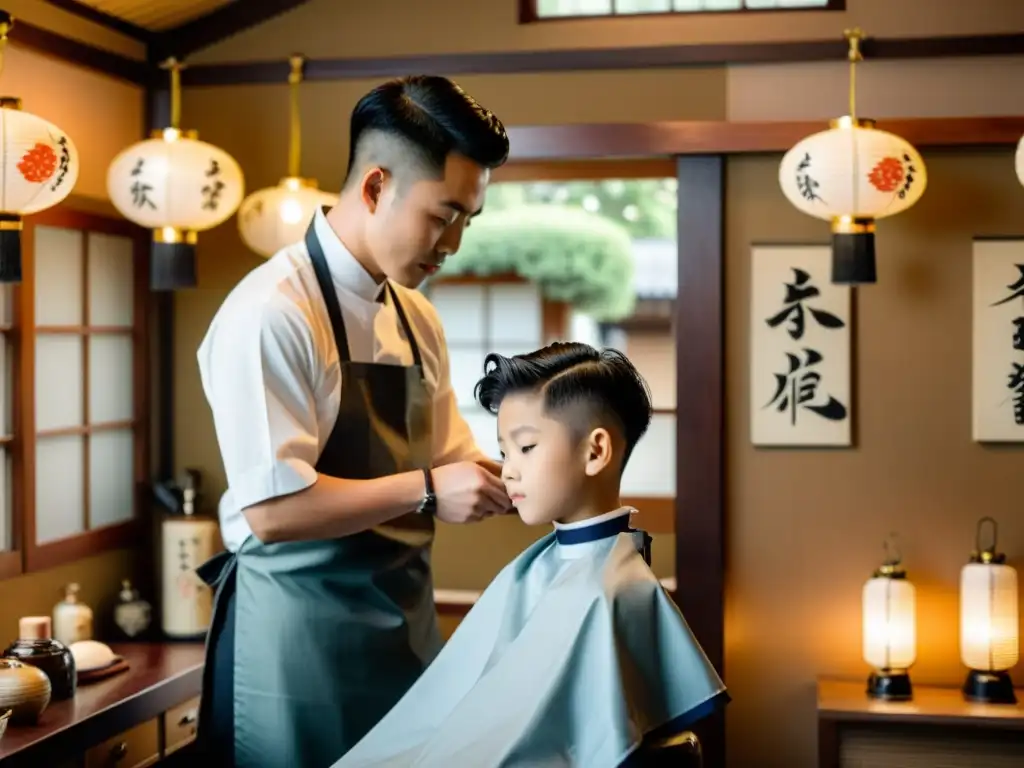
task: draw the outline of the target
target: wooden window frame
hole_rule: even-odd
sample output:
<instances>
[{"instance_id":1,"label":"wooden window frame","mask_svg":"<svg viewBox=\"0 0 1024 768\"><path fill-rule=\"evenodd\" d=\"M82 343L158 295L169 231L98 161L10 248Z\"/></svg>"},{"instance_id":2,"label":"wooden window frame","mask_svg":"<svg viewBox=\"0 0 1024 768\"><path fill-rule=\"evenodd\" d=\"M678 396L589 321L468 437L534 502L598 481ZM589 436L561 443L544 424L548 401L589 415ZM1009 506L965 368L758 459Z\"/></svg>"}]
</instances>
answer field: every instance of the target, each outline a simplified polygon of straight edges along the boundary
<instances>
[{"instance_id":1,"label":"wooden window frame","mask_svg":"<svg viewBox=\"0 0 1024 768\"><path fill-rule=\"evenodd\" d=\"M611 0L612 10L607 14L586 14L570 16L556 16L544 17L539 15L537 7L538 0L519 0L519 24L602 19L631 19L655 17L659 18L670 17L679 18L699 16L733 14L761 14L766 13L846 11L846 0L829 0L825 6L817 7L773 8L749 8L688 11L677 10L648 12L618 13L616 9L617 0Z\"/></svg>"},{"instance_id":2,"label":"wooden window frame","mask_svg":"<svg viewBox=\"0 0 1024 768\"><path fill-rule=\"evenodd\" d=\"M675 533L675 497L645 496L641 497L622 497L623 505L636 507L640 512L644 529L651 533ZM569 309L568 305L542 298L542 344L568 337ZM501 274L487 277L470 275L441 278L432 281L431 285L448 286L492 286L506 284L522 284L528 282L516 274ZM677 408L654 408L653 415L671 415L677 419ZM591 171L593 179L615 177L596 168ZM571 175L571 171L561 170L567 174L564 178L580 179L584 177ZM537 174L521 180L539 180ZM635 174L626 173L627 178L642 178ZM548 166L558 173L557 166ZM648 172L647 176L654 177L656 173ZM511 181L520 180L514 178L500 181ZM674 167L669 160L668 168ZM666 329L672 330L670 323Z\"/></svg>"},{"instance_id":3,"label":"wooden window frame","mask_svg":"<svg viewBox=\"0 0 1024 768\"><path fill-rule=\"evenodd\" d=\"M12 323L0 328L12 345L12 438L7 442L11 455L11 484L12 550L0 553L0 579L47 569L113 549L124 548L142 539L142 511L149 463L149 338L148 237L145 231L127 221L61 206L27 217L22 235L23 281L12 289ZM83 426L45 431L44 436L75 435L88 436L101 430L131 428L133 435L133 468L134 486L133 515L128 521L88 531L89 515L88 448L84 448L83 505L85 531L65 538L37 545L36 539L36 445L38 436L35 424L35 353L37 329L35 325L35 229L39 226L71 229L85 233L82 239L83 273L83 325L38 328L42 333L77 334L84 338L107 332L131 334L133 394L132 420L96 427L88 424L88 342L82 344L83 364L82 370ZM129 238L133 244L133 321L130 329L88 326L88 233L97 233Z\"/></svg>"}]
</instances>

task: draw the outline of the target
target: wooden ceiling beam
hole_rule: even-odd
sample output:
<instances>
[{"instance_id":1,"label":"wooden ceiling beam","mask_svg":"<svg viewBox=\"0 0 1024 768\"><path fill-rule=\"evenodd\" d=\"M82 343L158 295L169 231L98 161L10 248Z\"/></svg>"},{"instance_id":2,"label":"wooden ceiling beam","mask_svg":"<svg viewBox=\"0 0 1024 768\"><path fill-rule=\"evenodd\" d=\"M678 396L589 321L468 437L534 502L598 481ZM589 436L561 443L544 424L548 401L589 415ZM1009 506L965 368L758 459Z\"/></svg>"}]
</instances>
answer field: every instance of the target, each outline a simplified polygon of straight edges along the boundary
<instances>
[{"instance_id":1,"label":"wooden ceiling beam","mask_svg":"<svg viewBox=\"0 0 1024 768\"><path fill-rule=\"evenodd\" d=\"M107 13L77 0L44 0L47 4L104 27L148 45L155 39L156 33L116 16Z\"/></svg>"},{"instance_id":2,"label":"wooden ceiling beam","mask_svg":"<svg viewBox=\"0 0 1024 768\"><path fill-rule=\"evenodd\" d=\"M302 5L309 0L234 0L196 19L160 33L150 47L150 62L161 62L172 55L182 61L191 53L214 44Z\"/></svg>"}]
</instances>

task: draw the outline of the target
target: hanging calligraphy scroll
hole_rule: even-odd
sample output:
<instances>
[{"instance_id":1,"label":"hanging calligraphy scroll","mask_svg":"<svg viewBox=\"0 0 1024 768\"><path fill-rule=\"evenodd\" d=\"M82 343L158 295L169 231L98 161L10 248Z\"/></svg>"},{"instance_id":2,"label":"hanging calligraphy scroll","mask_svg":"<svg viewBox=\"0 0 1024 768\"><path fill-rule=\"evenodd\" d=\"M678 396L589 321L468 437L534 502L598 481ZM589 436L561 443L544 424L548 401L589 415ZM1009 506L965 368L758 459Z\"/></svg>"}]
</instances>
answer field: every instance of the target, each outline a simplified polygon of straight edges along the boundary
<instances>
[{"instance_id":1,"label":"hanging calligraphy scroll","mask_svg":"<svg viewBox=\"0 0 1024 768\"><path fill-rule=\"evenodd\" d=\"M829 246L754 246L751 256L751 367L750 372L751 440L756 446L848 446L852 444L851 327L851 288L831 282L832 252Z\"/></svg>"},{"instance_id":2,"label":"hanging calligraphy scroll","mask_svg":"<svg viewBox=\"0 0 1024 768\"><path fill-rule=\"evenodd\" d=\"M987 240L975 239L973 246L973 306L972 381L973 439L979 442L1024 442L1024 239Z\"/></svg>"}]
</instances>

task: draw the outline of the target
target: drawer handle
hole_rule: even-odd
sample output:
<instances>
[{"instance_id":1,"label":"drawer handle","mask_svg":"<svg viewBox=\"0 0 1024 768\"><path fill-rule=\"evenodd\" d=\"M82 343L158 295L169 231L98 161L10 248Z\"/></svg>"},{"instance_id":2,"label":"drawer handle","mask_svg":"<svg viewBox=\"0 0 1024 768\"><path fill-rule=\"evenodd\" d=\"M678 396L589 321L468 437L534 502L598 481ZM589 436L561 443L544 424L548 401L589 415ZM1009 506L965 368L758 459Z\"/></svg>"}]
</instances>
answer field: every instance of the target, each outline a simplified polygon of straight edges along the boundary
<instances>
[{"instance_id":1,"label":"drawer handle","mask_svg":"<svg viewBox=\"0 0 1024 768\"><path fill-rule=\"evenodd\" d=\"M197 714L196 710L191 710L183 715L178 722L178 727L184 727L196 723L197 719Z\"/></svg>"},{"instance_id":2,"label":"drawer handle","mask_svg":"<svg viewBox=\"0 0 1024 768\"><path fill-rule=\"evenodd\" d=\"M126 756L128 749L126 742L122 742L111 748L111 760L115 762L122 760Z\"/></svg>"}]
</instances>

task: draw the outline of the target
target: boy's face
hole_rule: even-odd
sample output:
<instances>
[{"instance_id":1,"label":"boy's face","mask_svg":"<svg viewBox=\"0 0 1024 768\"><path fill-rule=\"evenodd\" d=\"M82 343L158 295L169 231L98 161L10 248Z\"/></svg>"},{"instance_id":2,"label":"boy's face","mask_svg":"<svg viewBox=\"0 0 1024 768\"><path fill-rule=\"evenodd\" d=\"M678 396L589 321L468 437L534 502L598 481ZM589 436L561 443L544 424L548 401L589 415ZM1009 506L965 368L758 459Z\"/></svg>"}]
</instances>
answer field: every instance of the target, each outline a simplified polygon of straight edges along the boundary
<instances>
[{"instance_id":1,"label":"boy's face","mask_svg":"<svg viewBox=\"0 0 1024 768\"><path fill-rule=\"evenodd\" d=\"M528 525L548 524L572 512L581 497L581 488L587 476L586 441L575 438L565 424L544 414L543 398L535 393L512 394L503 399L497 417L498 440L503 456L502 481L520 517Z\"/></svg>"}]
</instances>

